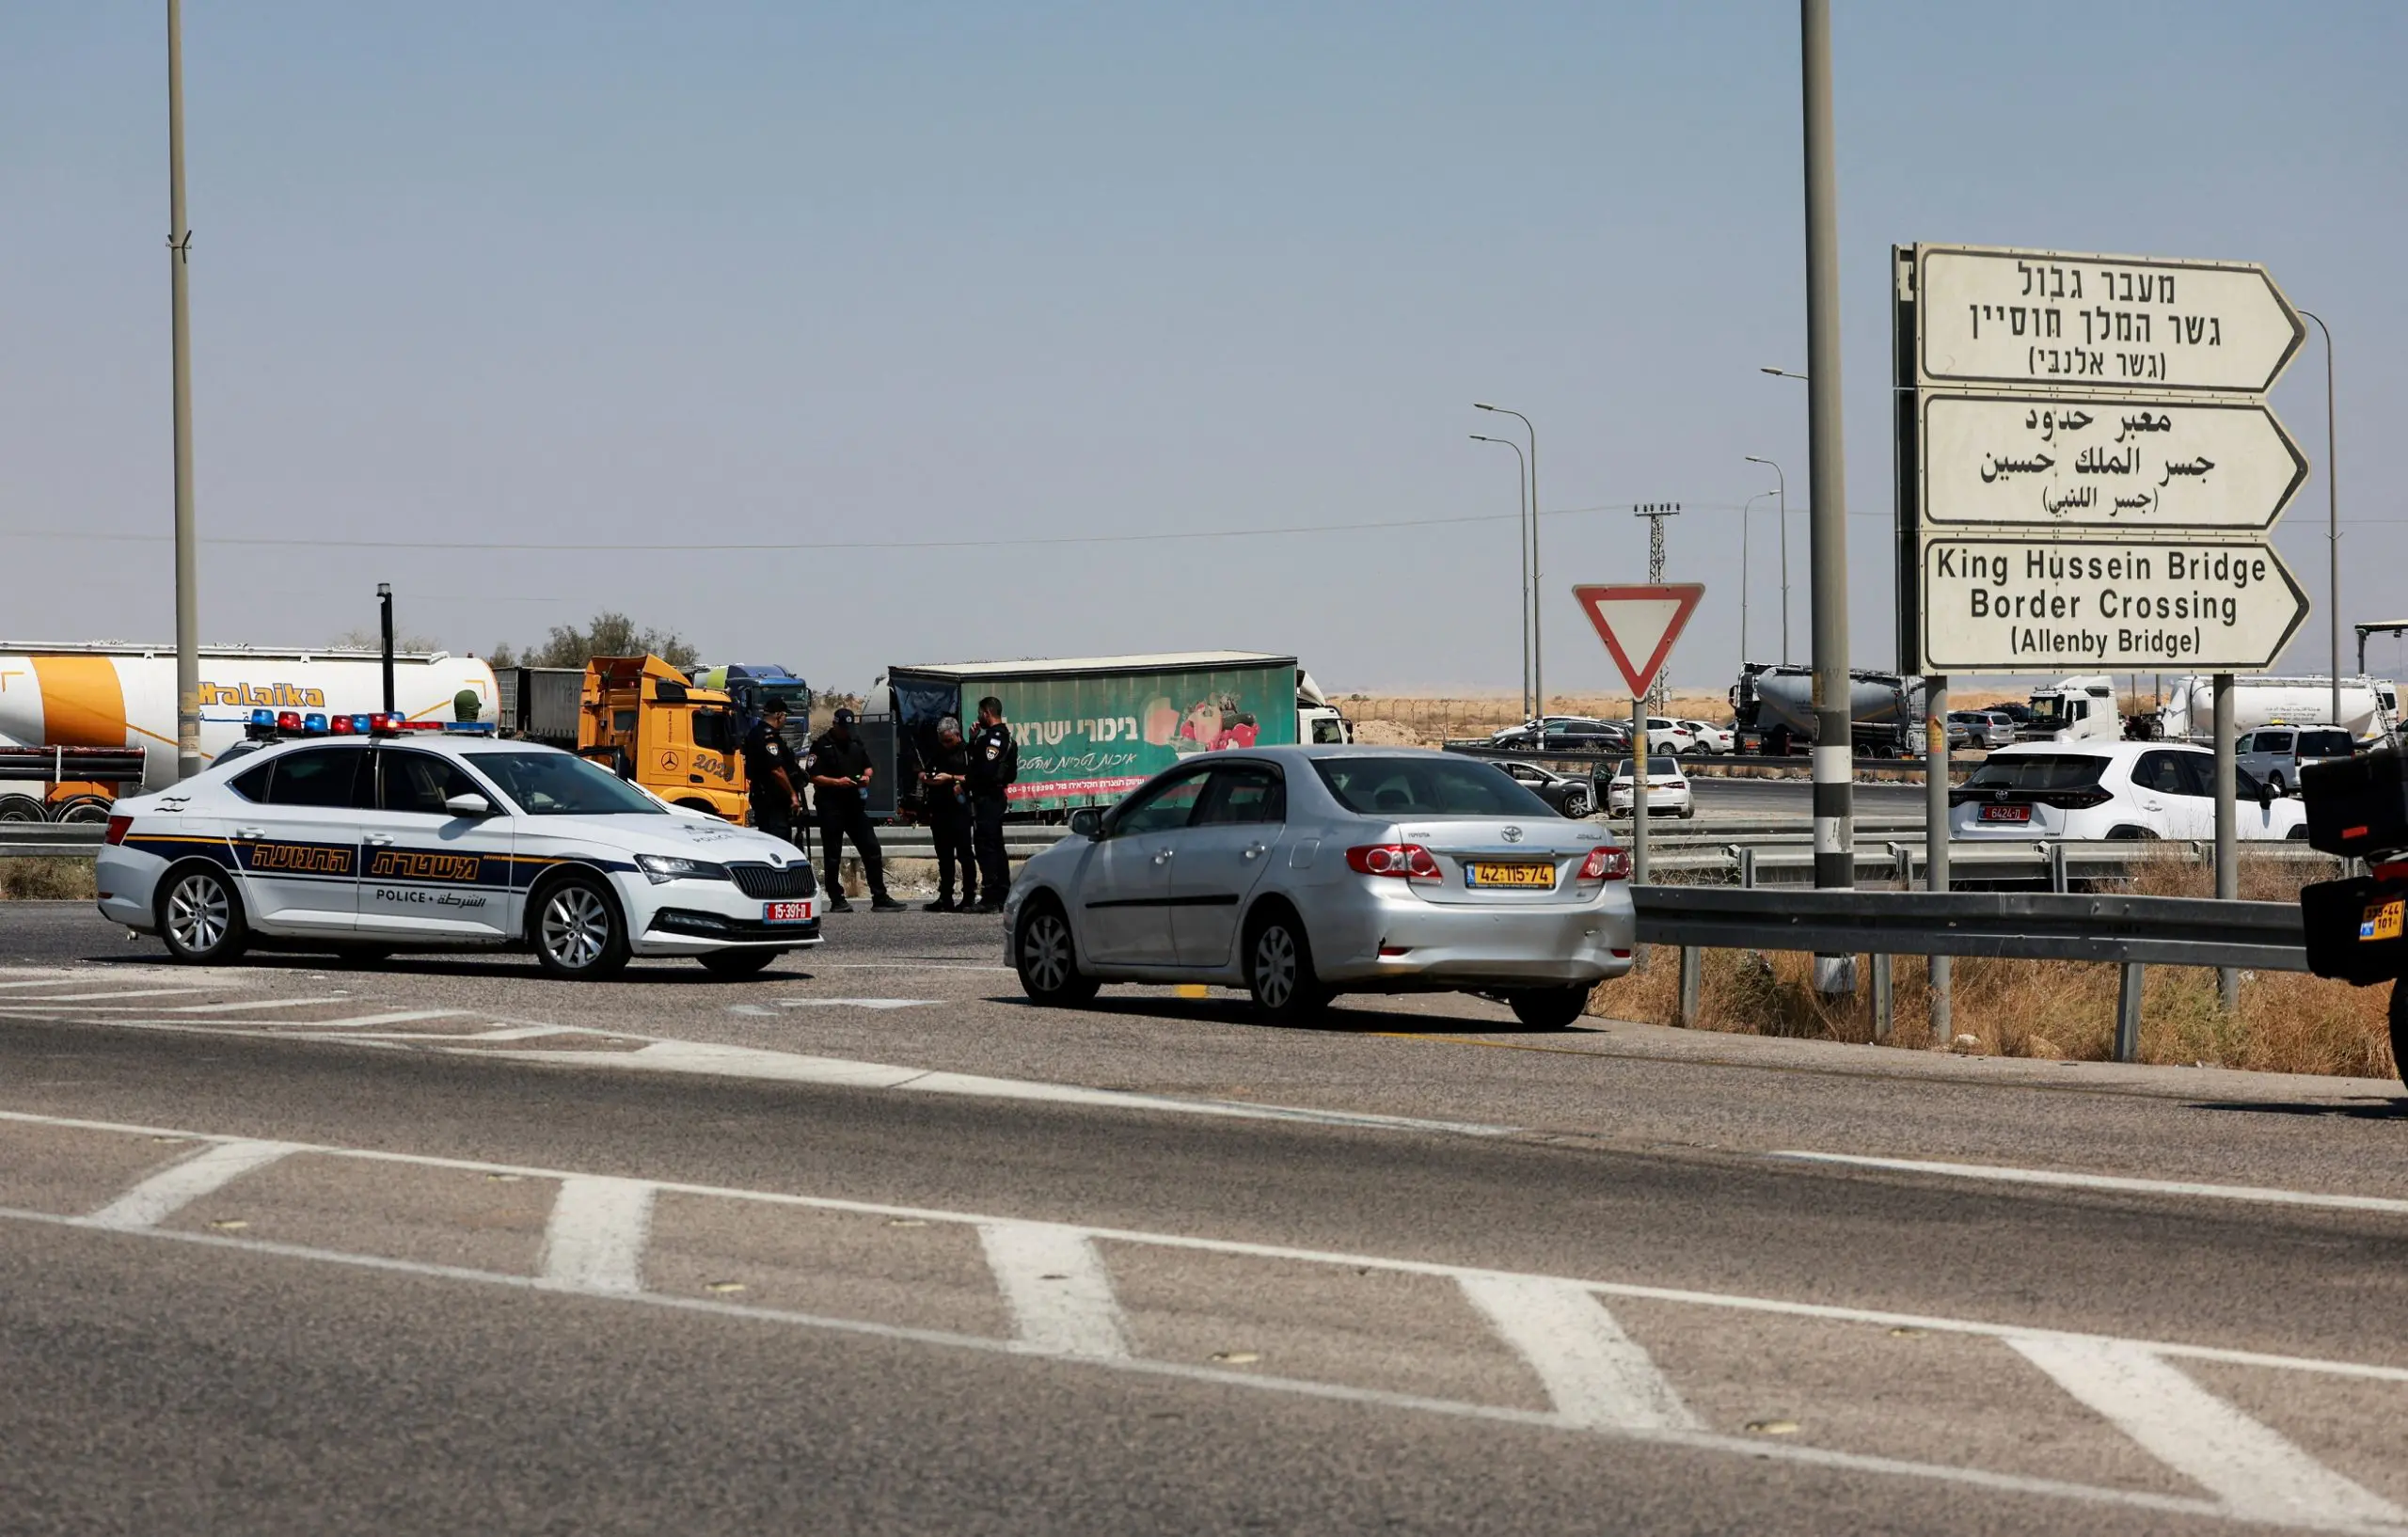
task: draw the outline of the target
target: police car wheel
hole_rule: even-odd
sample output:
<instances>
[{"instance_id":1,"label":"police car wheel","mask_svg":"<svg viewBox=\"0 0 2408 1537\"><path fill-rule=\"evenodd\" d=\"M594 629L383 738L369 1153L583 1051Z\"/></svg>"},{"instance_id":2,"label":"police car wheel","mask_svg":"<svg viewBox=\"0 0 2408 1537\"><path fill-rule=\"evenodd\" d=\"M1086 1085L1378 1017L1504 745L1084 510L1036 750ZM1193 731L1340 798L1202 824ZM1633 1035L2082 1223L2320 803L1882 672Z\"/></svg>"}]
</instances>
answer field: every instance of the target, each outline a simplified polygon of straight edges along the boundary
<instances>
[{"instance_id":1,"label":"police car wheel","mask_svg":"<svg viewBox=\"0 0 2408 1537\"><path fill-rule=\"evenodd\" d=\"M714 975L732 978L753 975L765 970L784 952L766 949L741 949L709 953L698 958L701 965Z\"/></svg>"},{"instance_id":2,"label":"police car wheel","mask_svg":"<svg viewBox=\"0 0 2408 1537\"><path fill-rule=\"evenodd\" d=\"M1049 899L1033 902L1022 915L1014 947L1016 967L1025 993L1035 1003L1056 1006L1077 1006L1094 998L1100 983L1078 969L1072 931L1061 909Z\"/></svg>"},{"instance_id":3,"label":"police car wheel","mask_svg":"<svg viewBox=\"0 0 2408 1537\"><path fill-rule=\"evenodd\" d=\"M239 900L221 872L211 867L189 866L170 873L158 897L157 915L161 934L172 959L190 964L223 964L236 959L247 945L247 927Z\"/></svg>"},{"instance_id":4,"label":"police car wheel","mask_svg":"<svg viewBox=\"0 0 2408 1537\"><path fill-rule=\"evenodd\" d=\"M530 938L542 971L557 978L581 980L605 978L623 969L630 957L624 923L610 892L596 878L573 874L546 888L531 917Z\"/></svg>"},{"instance_id":5,"label":"police car wheel","mask_svg":"<svg viewBox=\"0 0 2408 1537\"><path fill-rule=\"evenodd\" d=\"M2404 1083L2408 1083L2408 979L2396 979L2393 984L2389 1003L2389 1027L2396 1071Z\"/></svg>"}]
</instances>

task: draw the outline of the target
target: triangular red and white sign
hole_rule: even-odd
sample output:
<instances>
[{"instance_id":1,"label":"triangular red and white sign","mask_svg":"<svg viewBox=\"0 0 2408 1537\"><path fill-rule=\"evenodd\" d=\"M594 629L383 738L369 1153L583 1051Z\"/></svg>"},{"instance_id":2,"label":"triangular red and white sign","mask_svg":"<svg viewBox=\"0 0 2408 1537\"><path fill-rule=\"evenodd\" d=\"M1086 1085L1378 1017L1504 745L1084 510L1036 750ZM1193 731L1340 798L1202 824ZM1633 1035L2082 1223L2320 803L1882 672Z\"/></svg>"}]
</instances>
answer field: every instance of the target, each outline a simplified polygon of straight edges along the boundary
<instances>
[{"instance_id":1,"label":"triangular red and white sign","mask_svg":"<svg viewBox=\"0 0 2408 1537\"><path fill-rule=\"evenodd\" d=\"M1633 697L1645 696L1705 590L1703 584L1576 585L1574 594L1626 680Z\"/></svg>"}]
</instances>

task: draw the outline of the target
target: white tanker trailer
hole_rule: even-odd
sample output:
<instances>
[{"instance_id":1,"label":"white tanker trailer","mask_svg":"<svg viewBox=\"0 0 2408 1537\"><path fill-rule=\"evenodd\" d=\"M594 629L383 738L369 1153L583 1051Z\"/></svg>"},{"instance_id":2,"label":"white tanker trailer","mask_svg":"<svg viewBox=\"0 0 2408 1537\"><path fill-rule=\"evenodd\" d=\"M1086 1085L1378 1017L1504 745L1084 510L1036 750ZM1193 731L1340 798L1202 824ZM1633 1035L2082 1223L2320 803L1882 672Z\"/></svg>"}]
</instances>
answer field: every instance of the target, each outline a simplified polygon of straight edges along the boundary
<instances>
[{"instance_id":1,"label":"white tanker trailer","mask_svg":"<svg viewBox=\"0 0 2408 1537\"><path fill-rule=\"evenodd\" d=\"M161 789L177 778L176 654L173 645L0 643L0 747L131 750L141 753L141 789ZM372 714L384 709L381 655L364 648L200 647L201 752L206 762L240 739L257 709L307 714ZM415 720L452 720L462 691L474 695L478 719L494 720L498 687L490 665L480 658L438 653L401 653L394 658L395 712ZM96 814L108 793L104 785L64 788L46 779L0 780L0 817L24 818L29 803L71 820Z\"/></svg>"}]
</instances>

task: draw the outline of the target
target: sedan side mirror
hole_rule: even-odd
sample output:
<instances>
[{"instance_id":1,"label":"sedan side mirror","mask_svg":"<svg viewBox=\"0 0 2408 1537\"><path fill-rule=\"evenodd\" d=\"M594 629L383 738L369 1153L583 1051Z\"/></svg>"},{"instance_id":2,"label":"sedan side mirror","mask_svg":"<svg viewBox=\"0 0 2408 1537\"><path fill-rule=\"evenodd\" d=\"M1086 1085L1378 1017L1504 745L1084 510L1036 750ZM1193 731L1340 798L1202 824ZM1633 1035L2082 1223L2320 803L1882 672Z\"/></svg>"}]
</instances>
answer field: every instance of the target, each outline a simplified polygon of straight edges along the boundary
<instances>
[{"instance_id":1,"label":"sedan side mirror","mask_svg":"<svg viewBox=\"0 0 2408 1537\"><path fill-rule=\"evenodd\" d=\"M444 802L447 813L454 816L467 817L485 817L494 814L494 808L490 800L482 794L469 792L450 796Z\"/></svg>"},{"instance_id":2,"label":"sedan side mirror","mask_svg":"<svg viewBox=\"0 0 2408 1537\"><path fill-rule=\"evenodd\" d=\"M1068 822L1068 829L1070 834L1093 839L1101 836L1104 821L1102 808L1084 805L1071 811Z\"/></svg>"},{"instance_id":3,"label":"sedan side mirror","mask_svg":"<svg viewBox=\"0 0 2408 1537\"><path fill-rule=\"evenodd\" d=\"M2270 809L2273 800L2283 792L2279 790L2270 782L2260 781L2258 787L2258 798L2261 810Z\"/></svg>"}]
</instances>

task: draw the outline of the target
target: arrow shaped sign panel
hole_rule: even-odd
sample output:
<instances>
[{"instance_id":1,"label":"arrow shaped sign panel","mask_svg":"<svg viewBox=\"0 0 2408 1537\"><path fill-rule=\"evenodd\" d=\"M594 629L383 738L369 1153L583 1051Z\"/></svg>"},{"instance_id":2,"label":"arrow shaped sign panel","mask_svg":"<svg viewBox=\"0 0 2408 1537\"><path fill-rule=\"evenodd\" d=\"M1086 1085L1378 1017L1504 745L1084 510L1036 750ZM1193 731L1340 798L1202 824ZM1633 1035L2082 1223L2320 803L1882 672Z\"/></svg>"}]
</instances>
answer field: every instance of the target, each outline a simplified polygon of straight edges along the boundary
<instances>
[{"instance_id":1,"label":"arrow shaped sign panel","mask_svg":"<svg viewBox=\"0 0 2408 1537\"><path fill-rule=\"evenodd\" d=\"M2262 265L1926 245L1918 247L1919 370L1927 383L1975 382L2048 387L2109 386L2140 389L2263 393L2305 341L2305 325Z\"/></svg>"},{"instance_id":2,"label":"arrow shaped sign panel","mask_svg":"<svg viewBox=\"0 0 2408 1537\"><path fill-rule=\"evenodd\" d=\"M1923 518L1933 525L2013 525L2089 530L2256 532L2270 529L2307 477L2308 464L2273 413L2261 404L2191 399L2051 394L1974 396L1929 391L1922 401Z\"/></svg>"},{"instance_id":3,"label":"arrow shaped sign panel","mask_svg":"<svg viewBox=\"0 0 2408 1537\"><path fill-rule=\"evenodd\" d=\"M1924 666L1935 673L2096 671L2254 672L2271 666L2309 611L2308 599L2270 544L2260 541L2154 542L2146 539L1927 536L1922 551Z\"/></svg>"},{"instance_id":4,"label":"arrow shaped sign panel","mask_svg":"<svg viewBox=\"0 0 2408 1537\"><path fill-rule=\"evenodd\" d=\"M1705 590L1703 584L1576 585L1573 595L1596 630L1625 680L1634 698L1647 694L1683 628L1698 606Z\"/></svg>"}]
</instances>

